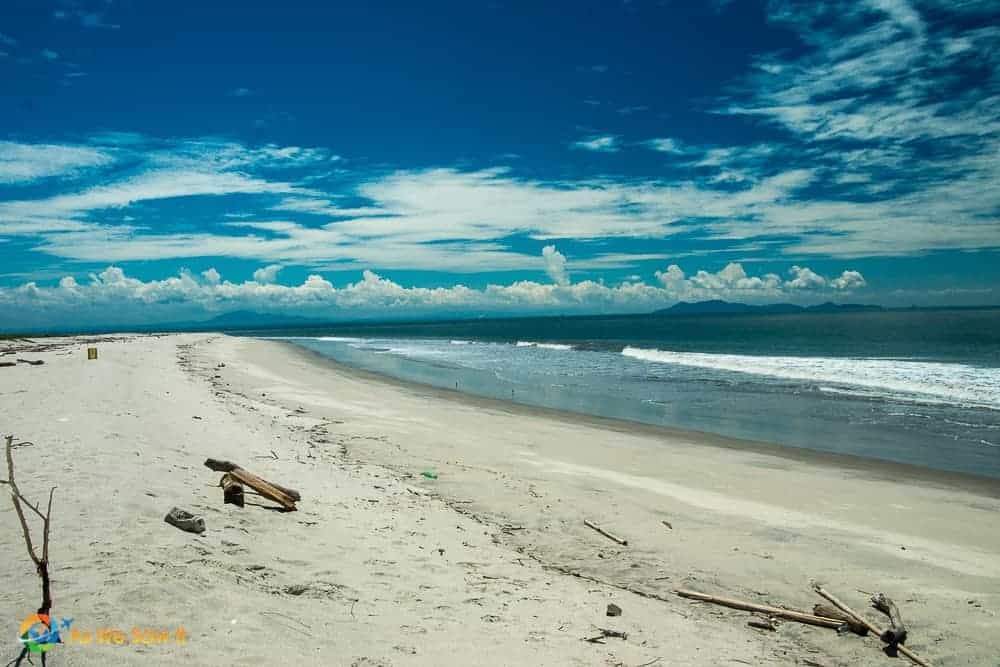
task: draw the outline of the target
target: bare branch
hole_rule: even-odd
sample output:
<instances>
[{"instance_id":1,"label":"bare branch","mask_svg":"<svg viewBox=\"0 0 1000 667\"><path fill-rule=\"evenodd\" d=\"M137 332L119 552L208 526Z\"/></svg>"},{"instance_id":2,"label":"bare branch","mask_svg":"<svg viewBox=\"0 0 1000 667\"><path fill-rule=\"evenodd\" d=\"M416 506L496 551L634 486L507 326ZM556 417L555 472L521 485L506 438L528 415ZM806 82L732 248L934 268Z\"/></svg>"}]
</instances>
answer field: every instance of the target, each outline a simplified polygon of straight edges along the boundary
<instances>
[{"instance_id":1,"label":"bare branch","mask_svg":"<svg viewBox=\"0 0 1000 667\"><path fill-rule=\"evenodd\" d=\"M49 575L48 560L52 504L55 487L50 489L46 512L42 513L37 504L33 504L22 495L16 484L12 452L15 446L12 434L5 437L5 449L9 479L5 482L11 487L11 499L22 528L24 540L30 557L35 566L42 585L42 601L37 613L44 616L48 614L52 606L51 589L51 583ZM42 519L43 527L42 557L37 556L31 537L31 533L22 504L25 505ZM23 650L16 663L18 665L27 653ZM27 443L17 443L21 447ZM42 656L44 665L44 653Z\"/></svg>"},{"instance_id":2,"label":"bare branch","mask_svg":"<svg viewBox=\"0 0 1000 667\"><path fill-rule=\"evenodd\" d=\"M47 565L48 561L48 554L51 514L53 495L57 487L53 486L50 490L49 498L43 526L43 552L42 559Z\"/></svg>"},{"instance_id":3,"label":"bare branch","mask_svg":"<svg viewBox=\"0 0 1000 667\"><path fill-rule=\"evenodd\" d=\"M21 503L23 498L15 482L14 469L12 453L13 445L13 436L6 436L6 455L8 470L8 482L11 488L12 501L21 526L26 546L30 557L37 567L41 565L41 560L37 557L32 543L29 526L28 526Z\"/></svg>"}]
</instances>

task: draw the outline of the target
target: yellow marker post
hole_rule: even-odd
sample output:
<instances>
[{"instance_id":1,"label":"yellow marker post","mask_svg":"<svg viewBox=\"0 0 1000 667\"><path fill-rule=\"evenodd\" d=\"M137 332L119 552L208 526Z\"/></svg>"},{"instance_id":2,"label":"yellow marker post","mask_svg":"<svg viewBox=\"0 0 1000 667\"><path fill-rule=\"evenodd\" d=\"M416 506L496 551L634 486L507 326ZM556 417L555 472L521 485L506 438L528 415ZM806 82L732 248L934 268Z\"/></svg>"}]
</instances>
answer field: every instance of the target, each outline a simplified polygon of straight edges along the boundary
<instances>
[{"instance_id":1,"label":"yellow marker post","mask_svg":"<svg viewBox=\"0 0 1000 667\"><path fill-rule=\"evenodd\" d=\"M88 347L87 350L88 360L96 360L98 357L97 347Z\"/></svg>"}]
</instances>

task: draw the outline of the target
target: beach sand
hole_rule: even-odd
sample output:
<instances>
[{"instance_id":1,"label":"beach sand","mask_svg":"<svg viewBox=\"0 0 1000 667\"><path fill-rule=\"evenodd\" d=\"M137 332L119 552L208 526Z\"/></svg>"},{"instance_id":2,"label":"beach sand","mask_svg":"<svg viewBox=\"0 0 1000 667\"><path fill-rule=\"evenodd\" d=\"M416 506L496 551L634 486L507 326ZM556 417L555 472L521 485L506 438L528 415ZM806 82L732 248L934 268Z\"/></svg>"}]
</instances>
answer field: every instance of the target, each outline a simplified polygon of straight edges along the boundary
<instances>
[{"instance_id":1,"label":"beach sand","mask_svg":"<svg viewBox=\"0 0 1000 667\"><path fill-rule=\"evenodd\" d=\"M786 622L774 633L747 627L751 614L678 598L671 591L680 587L808 611L819 599L809 586L815 579L882 626L885 620L867 606L868 594L883 591L899 604L910 631L909 647L938 665L1000 665L1000 483L534 409L386 380L343 368L285 343L219 335L105 336L96 361L87 361L83 339L60 339L58 348L22 357L45 360L45 365L0 368L0 430L35 444L14 451L21 492L39 501L56 485L50 553L55 617L69 617L78 631L122 630L124 645L72 642L51 649L51 665L285 664L376 665L908 665L881 654L879 641ZM0 503L2 656L15 657L17 627L39 604L39 586L6 495ZM297 513L222 504L219 475L202 466L206 457L228 459L303 494ZM203 515L208 528L201 536L183 532L162 521L174 505ZM167 642L147 644L131 641L132 628L170 632ZM586 518L629 540L623 547L583 525ZM600 627L625 631L628 638L589 643ZM611 601L624 610L617 618L604 615Z\"/></svg>"}]
</instances>

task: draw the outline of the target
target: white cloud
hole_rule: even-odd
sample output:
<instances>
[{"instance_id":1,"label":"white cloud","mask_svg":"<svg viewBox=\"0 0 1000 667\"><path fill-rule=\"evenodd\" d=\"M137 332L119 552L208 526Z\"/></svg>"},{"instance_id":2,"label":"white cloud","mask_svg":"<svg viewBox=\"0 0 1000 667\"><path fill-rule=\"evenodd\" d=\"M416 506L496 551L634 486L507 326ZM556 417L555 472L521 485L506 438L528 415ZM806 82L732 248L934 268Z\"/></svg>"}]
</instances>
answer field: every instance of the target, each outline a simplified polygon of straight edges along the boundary
<instances>
[{"instance_id":1,"label":"white cloud","mask_svg":"<svg viewBox=\"0 0 1000 667\"><path fill-rule=\"evenodd\" d=\"M749 276L740 264L730 264L718 272L698 271L689 279L676 264L657 274L660 285L649 285L634 277L614 287L588 280L575 283L559 279L547 284L524 280L505 285L491 284L478 290L460 284L447 287L406 287L368 270L363 272L360 280L339 288L318 274L310 275L300 286L275 284L277 266L259 270L252 281L234 283L224 280L214 268L204 272L200 281L185 270L173 278L145 281L129 277L120 267L111 266L81 282L67 275L56 286L46 287L30 282L15 288L0 288L0 307L23 328L68 317L81 325L146 323L203 317L231 310L295 313L334 320L374 316L381 318L445 313L640 312L664 307L679 300L718 298L760 302L775 298L794 299L802 292L773 274ZM849 287L835 287L836 279L807 295L814 300L840 291L847 292ZM864 283L859 273L848 270L843 273L855 287ZM553 249L545 254L545 258L563 257ZM565 270L564 260L555 262L558 268Z\"/></svg>"},{"instance_id":2,"label":"white cloud","mask_svg":"<svg viewBox=\"0 0 1000 667\"><path fill-rule=\"evenodd\" d=\"M848 291L858 289L865 287L867 283L861 273L855 270L845 270L839 277L832 280L830 284L834 289Z\"/></svg>"},{"instance_id":3,"label":"white cloud","mask_svg":"<svg viewBox=\"0 0 1000 667\"><path fill-rule=\"evenodd\" d=\"M616 152L620 150L617 137L612 135L606 135L602 136L594 136L579 140L571 144L571 148L595 152Z\"/></svg>"},{"instance_id":4,"label":"white cloud","mask_svg":"<svg viewBox=\"0 0 1000 667\"><path fill-rule=\"evenodd\" d=\"M29 144L6 141L0 141L0 183L6 184L29 183L45 177L73 175L85 169L106 166L115 160L109 152L84 146L47 144Z\"/></svg>"},{"instance_id":5,"label":"white cloud","mask_svg":"<svg viewBox=\"0 0 1000 667\"><path fill-rule=\"evenodd\" d=\"M253 272L253 280L260 284L271 284L275 282L278 274L282 267L279 265L269 265Z\"/></svg>"},{"instance_id":6,"label":"white cloud","mask_svg":"<svg viewBox=\"0 0 1000 667\"><path fill-rule=\"evenodd\" d=\"M795 277L787 283L790 288L797 289L815 289L827 286L827 280L806 267L796 266L791 267L790 273Z\"/></svg>"},{"instance_id":7,"label":"white cloud","mask_svg":"<svg viewBox=\"0 0 1000 667\"><path fill-rule=\"evenodd\" d=\"M566 266L566 257L556 249L554 245L549 245L544 247L542 252L545 265L545 269L550 278L558 285L565 285L569 284L569 278Z\"/></svg>"},{"instance_id":8,"label":"white cloud","mask_svg":"<svg viewBox=\"0 0 1000 667\"><path fill-rule=\"evenodd\" d=\"M668 293L678 300L695 301L710 299L756 302L778 299L798 300L800 293L807 292L829 294L837 292L847 293L865 287L867 283L860 272L852 270L844 271L837 279L827 279L806 267L794 266L789 271L790 279L784 280L777 274L771 273L750 277L740 263L730 263L716 273L700 270L688 278L679 266L671 265L664 271L656 273L656 277Z\"/></svg>"},{"instance_id":9,"label":"white cloud","mask_svg":"<svg viewBox=\"0 0 1000 667\"><path fill-rule=\"evenodd\" d=\"M201 274L206 283L210 285L218 285L221 281L221 274L213 267L201 272Z\"/></svg>"},{"instance_id":10,"label":"white cloud","mask_svg":"<svg viewBox=\"0 0 1000 667\"><path fill-rule=\"evenodd\" d=\"M675 139L669 138L654 138L645 142L645 145L652 150L660 152L675 154L684 154L685 152L681 142Z\"/></svg>"}]
</instances>

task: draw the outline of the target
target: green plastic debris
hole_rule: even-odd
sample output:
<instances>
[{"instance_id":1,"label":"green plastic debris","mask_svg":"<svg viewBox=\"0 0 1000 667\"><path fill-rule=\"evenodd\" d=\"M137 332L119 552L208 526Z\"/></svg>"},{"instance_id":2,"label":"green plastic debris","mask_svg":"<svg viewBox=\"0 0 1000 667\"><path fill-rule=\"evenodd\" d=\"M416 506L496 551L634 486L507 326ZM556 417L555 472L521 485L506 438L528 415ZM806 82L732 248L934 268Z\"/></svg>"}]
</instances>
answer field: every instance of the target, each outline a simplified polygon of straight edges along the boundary
<instances>
[{"instance_id":1,"label":"green plastic debris","mask_svg":"<svg viewBox=\"0 0 1000 667\"><path fill-rule=\"evenodd\" d=\"M438 477L437 473L430 471L425 471L421 473L425 478L432 479L437 479Z\"/></svg>"}]
</instances>

